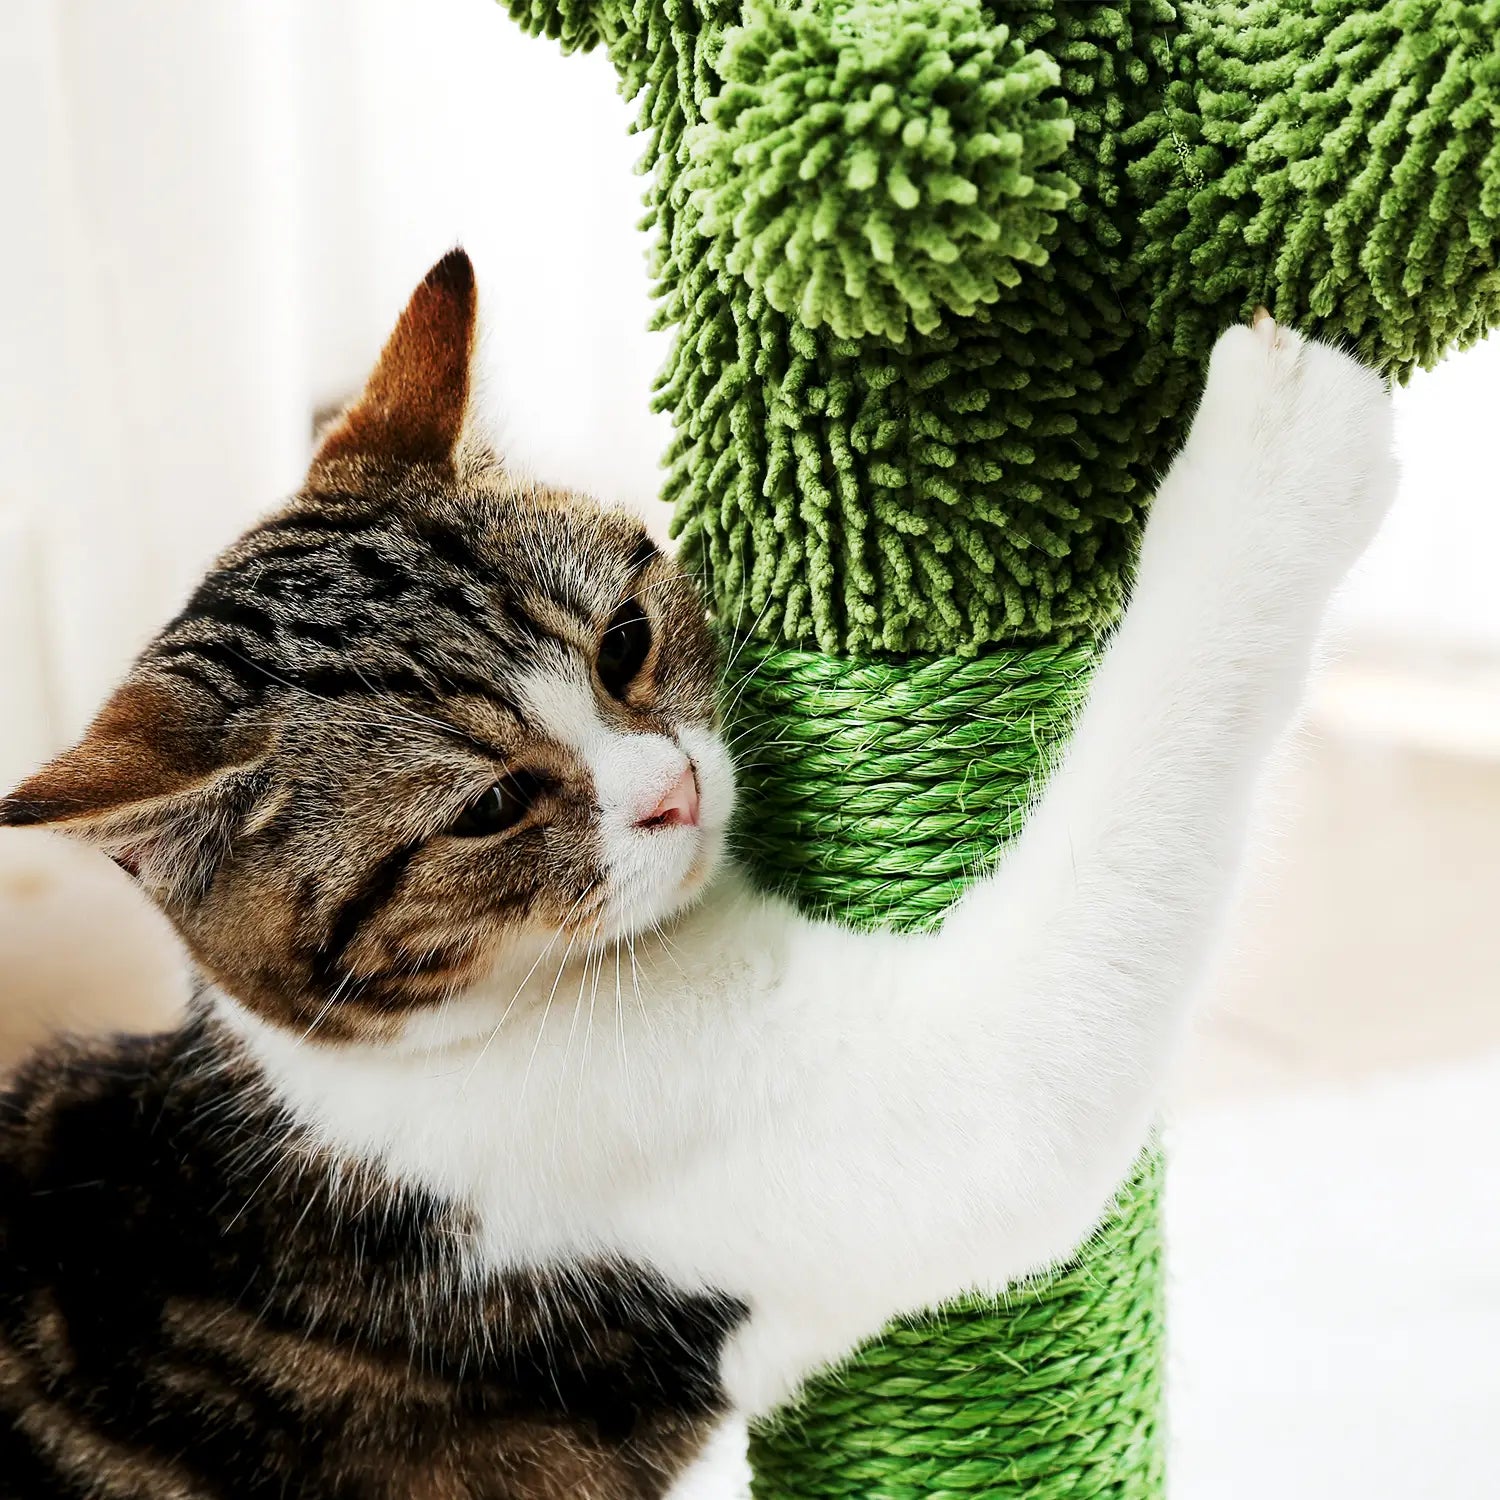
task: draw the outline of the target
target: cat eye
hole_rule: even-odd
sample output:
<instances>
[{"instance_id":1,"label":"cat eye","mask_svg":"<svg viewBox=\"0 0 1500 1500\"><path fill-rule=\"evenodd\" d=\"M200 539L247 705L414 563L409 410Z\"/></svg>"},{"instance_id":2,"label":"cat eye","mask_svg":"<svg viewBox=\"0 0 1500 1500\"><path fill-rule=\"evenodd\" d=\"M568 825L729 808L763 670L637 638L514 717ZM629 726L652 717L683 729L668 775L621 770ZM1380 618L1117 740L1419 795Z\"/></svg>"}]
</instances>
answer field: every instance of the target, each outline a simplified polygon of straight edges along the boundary
<instances>
[{"instance_id":1,"label":"cat eye","mask_svg":"<svg viewBox=\"0 0 1500 1500\"><path fill-rule=\"evenodd\" d=\"M607 624L599 645L596 664L600 680L613 697L621 698L641 669L651 649L652 635L649 621L637 601L628 600L618 608Z\"/></svg>"},{"instance_id":2,"label":"cat eye","mask_svg":"<svg viewBox=\"0 0 1500 1500\"><path fill-rule=\"evenodd\" d=\"M521 778L511 778L494 784L470 802L444 832L452 837L483 837L502 832L519 822L531 805L536 789L535 785Z\"/></svg>"}]
</instances>

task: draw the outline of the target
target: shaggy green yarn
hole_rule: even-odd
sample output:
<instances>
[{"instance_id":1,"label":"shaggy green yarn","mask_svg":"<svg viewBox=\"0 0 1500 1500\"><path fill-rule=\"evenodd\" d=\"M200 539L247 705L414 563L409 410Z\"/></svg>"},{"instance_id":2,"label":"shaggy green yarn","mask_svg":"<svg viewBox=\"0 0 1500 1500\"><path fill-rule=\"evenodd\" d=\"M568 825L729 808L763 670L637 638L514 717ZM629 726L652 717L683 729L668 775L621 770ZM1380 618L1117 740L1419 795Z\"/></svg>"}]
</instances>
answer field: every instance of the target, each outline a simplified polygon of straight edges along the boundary
<instances>
[{"instance_id":1,"label":"shaggy green yarn","mask_svg":"<svg viewBox=\"0 0 1500 1500\"><path fill-rule=\"evenodd\" d=\"M692 56L690 71L657 54L641 79L642 118L656 133L659 172L648 194L660 238L662 317L680 331L658 398L677 419L664 496L674 502L684 556L701 571L724 618L755 620L761 638L842 653L971 651L998 641L1090 634L1117 611L1151 462L1136 459L1135 416L1121 420L1138 356L1124 302L1134 273L1122 253L1133 210L1116 192L1118 131L1130 118L1124 106L1069 108L1074 138L1058 167L1080 190L1049 234L1050 255L968 319L949 317L929 333L842 340L782 311L704 253L687 135L720 85L713 32L678 36ZM1131 96L1130 76L1164 71L1169 58L1156 0L1125 6L1080 6L1046 17L1023 5L1005 13L1015 43L1059 57L1062 96L1075 97L1085 65L1091 94ZM684 100L678 72L690 72L696 94Z\"/></svg>"},{"instance_id":2,"label":"shaggy green yarn","mask_svg":"<svg viewBox=\"0 0 1500 1500\"><path fill-rule=\"evenodd\" d=\"M714 100L742 86L766 99L776 81L724 78L730 38L772 13L709 0L616 0L585 7L513 0L524 25L607 42L642 112L663 317L680 331L659 397L677 421L667 481L687 559L702 571L723 618L753 620L762 639L847 653L972 651L993 643L1089 634L1115 615L1151 485L1181 433L1214 335L1262 301L1292 325L1346 339L1399 377L1500 320L1500 0L1236 0L1176 5L1160 0L1106 4L1019 0L997 8L1014 45L1054 60L1074 139L1052 169L1080 190L1038 242L1048 257L967 317L948 310L932 330L848 338L801 320L798 269L773 299L726 264L731 251L702 225L728 222L700 177L717 158L702 142L727 129ZM939 53L975 14L961 2L931 8L889 1L890 15L920 17ZM979 112L947 114L956 152L988 127ZM900 233L911 244L950 207L924 201ZM786 5L813 37L829 35L823 10ZM874 23L880 0L864 0L860 13Z\"/></svg>"},{"instance_id":3,"label":"shaggy green yarn","mask_svg":"<svg viewBox=\"0 0 1500 1500\"><path fill-rule=\"evenodd\" d=\"M1044 52L1024 52L1003 27L989 24L977 4L953 0L911 0L897 9L881 0L808 10L753 7L744 25L728 32L717 66L724 86L704 103L706 122L690 132L688 180L700 233L710 238L709 265L741 275L774 309L844 337L871 333L899 339L909 326L931 332L946 311L969 315L1021 280L1021 265L1044 262L1042 245L1077 186L1046 166L1064 153L1073 133L1061 97L1039 97L1059 81L1058 64Z\"/></svg>"},{"instance_id":4,"label":"shaggy green yarn","mask_svg":"<svg viewBox=\"0 0 1500 1500\"><path fill-rule=\"evenodd\" d=\"M1239 307L1246 291L1259 296L1278 318L1314 333L1343 340L1398 378L1482 337L1500 318L1500 0L1394 0L1354 7L1341 0L1215 2L1184 8L1192 23L1174 48L1175 76L1165 90L1156 125L1141 124L1130 133L1133 184L1144 209L1137 252L1151 296L1146 326L1175 352L1201 353L1223 327L1225 309Z\"/></svg>"},{"instance_id":5,"label":"shaggy green yarn","mask_svg":"<svg viewBox=\"0 0 1500 1500\"><path fill-rule=\"evenodd\" d=\"M610 0L526 0L505 0L507 8L524 29L536 35L544 35L558 41L565 52L587 51L609 40L628 11L628 7Z\"/></svg>"},{"instance_id":6,"label":"shaggy green yarn","mask_svg":"<svg viewBox=\"0 0 1500 1500\"><path fill-rule=\"evenodd\" d=\"M952 1304L939 1317L900 1321L851 1360L819 1379L798 1402L752 1436L755 1500L1097 1500L1158 1500L1165 1481L1165 1430L1159 1419L1163 1390L1164 1281L1158 1207L1162 1178L1161 1158L1153 1157L1121 1195L1117 1210L1075 1262L1037 1286L1016 1288L1002 1302L971 1297Z\"/></svg>"}]
</instances>

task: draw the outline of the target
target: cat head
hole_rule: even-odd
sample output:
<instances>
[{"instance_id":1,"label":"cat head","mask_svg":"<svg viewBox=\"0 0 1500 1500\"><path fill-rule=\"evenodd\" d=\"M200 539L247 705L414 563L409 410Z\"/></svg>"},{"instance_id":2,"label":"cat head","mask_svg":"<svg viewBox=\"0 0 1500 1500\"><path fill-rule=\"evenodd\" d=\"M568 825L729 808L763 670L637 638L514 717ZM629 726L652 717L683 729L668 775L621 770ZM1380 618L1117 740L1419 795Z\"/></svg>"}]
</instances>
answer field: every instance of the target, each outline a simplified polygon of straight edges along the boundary
<instances>
[{"instance_id":1,"label":"cat head","mask_svg":"<svg viewBox=\"0 0 1500 1500\"><path fill-rule=\"evenodd\" d=\"M702 888L718 860L733 798L733 772L716 724L716 661L698 593L635 519L512 477L482 438L471 393L478 301L472 263L456 250L436 265L413 295L362 394L322 440L301 493L232 546L140 657L80 742L0 802L0 824L49 826L94 841L130 870L170 917L205 974L264 1019L329 1039L398 1035L406 1021L555 946L603 944L669 918Z\"/></svg>"}]
</instances>

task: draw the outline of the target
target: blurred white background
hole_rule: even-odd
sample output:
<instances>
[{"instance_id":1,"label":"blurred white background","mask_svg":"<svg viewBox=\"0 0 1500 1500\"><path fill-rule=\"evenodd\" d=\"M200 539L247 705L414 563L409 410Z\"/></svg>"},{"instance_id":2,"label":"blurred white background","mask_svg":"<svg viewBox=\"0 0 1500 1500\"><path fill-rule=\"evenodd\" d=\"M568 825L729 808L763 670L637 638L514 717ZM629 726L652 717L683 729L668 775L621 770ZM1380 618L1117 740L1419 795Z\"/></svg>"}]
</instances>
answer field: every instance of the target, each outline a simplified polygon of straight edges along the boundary
<instances>
[{"instance_id":1,"label":"blurred white background","mask_svg":"<svg viewBox=\"0 0 1500 1500\"><path fill-rule=\"evenodd\" d=\"M477 256L498 336L496 367L513 455L557 477L641 502L655 494L662 431L646 408L662 345L644 333L649 307L629 112L602 57L563 58L553 46L528 40L486 0L140 0L126 7L88 0L7 0L0 21L0 107L7 229L0 242L4 340L0 340L0 621L22 671L8 663L0 698L0 779L12 778L57 738L74 733L131 653L219 547L301 479L314 413L357 389L405 297L430 263L459 240Z\"/></svg>"},{"instance_id":2,"label":"blurred white background","mask_svg":"<svg viewBox=\"0 0 1500 1500\"><path fill-rule=\"evenodd\" d=\"M663 336L651 335L634 141L607 62L525 39L489 0L4 0L0 24L0 635L0 781L9 784L78 730L119 670L218 548L299 481L314 416L356 388L409 289L443 249L462 240L476 256L496 333L490 353L511 458L549 477L652 510L665 427L647 408ZM1200 1036L1184 1067L1173 1132L1174 1494L1178 1500L1492 1498L1500 1332L1500 1016L1496 1001L1500 883L1500 477L1492 457L1500 403L1500 338L1415 379L1398 397L1404 492L1380 540L1339 603L1302 741L1276 783L1276 806ZM0 839L0 1058L52 1024L169 1015L182 983L171 945L116 871L34 835ZM701 1493L724 1494L727 1478L707 1475Z\"/></svg>"}]
</instances>

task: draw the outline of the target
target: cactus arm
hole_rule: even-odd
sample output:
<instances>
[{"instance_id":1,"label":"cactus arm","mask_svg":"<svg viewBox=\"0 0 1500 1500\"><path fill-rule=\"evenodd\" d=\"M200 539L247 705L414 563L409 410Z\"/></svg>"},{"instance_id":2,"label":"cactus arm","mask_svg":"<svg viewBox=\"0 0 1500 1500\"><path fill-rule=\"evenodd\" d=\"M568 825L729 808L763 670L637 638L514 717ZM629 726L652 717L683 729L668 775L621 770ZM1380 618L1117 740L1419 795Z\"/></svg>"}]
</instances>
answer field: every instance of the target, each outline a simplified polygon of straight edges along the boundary
<instances>
[{"instance_id":1,"label":"cactus arm","mask_svg":"<svg viewBox=\"0 0 1500 1500\"><path fill-rule=\"evenodd\" d=\"M675 505L685 558L702 574L719 613L766 639L842 652L977 650L997 642L1087 636L1115 616L1138 513L1170 432L1145 441L1194 371L1151 372L1142 363L1145 285L1130 262L1138 207L1130 201L1119 132L1159 103L1169 56L1170 11L1160 0L1020 7L1003 13L1022 57L1044 52L1056 65L1074 134L1055 170L1081 187L1040 245L1043 263L1016 262L1019 275L968 318L949 308L933 330L842 338L825 322L812 327L798 302L787 312L714 254L701 228L701 127L727 128L713 101L738 85L722 72L739 27L703 16L700 30L649 29L671 40L639 66L641 119L652 134L651 214L659 235L660 320L679 332L658 398L677 421L664 494Z\"/></svg>"},{"instance_id":2,"label":"cactus arm","mask_svg":"<svg viewBox=\"0 0 1500 1500\"><path fill-rule=\"evenodd\" d=\"M797 9L757 3L727 36L717 66L725 85L705 103L705 122L692 132L689 187L711 263L741 276L777 310L844 338L932 331L948 313L969 316L1046 259L1046 242L1078 187L1056 167L1072 138L1057 62L1043 50L1028 51L973 0L844 0Z\"/></svg>"},{"instance_id":3,"label":"cactus arm","mask_svg":"<svg viewBox=\"0 0 1500 1500\"><path fill-rule=\"evenodd\" d=\"M1138 195L1150 204L1142 223L1141 263L1156 285L1150 330L1182 355L1200 355L1222 327L1255 300L1310 332L1342 339L1398 377L1433 363L1449 348L1473 343L1500 320L1500 0L1390 0L1354 8L1338 0L1200 0L1183 8L1184 29L1175 42L1177 73L1159 117L1137 130L1155 134L1155 148L1135 167Z\"/></svg>"}]
</instances>

